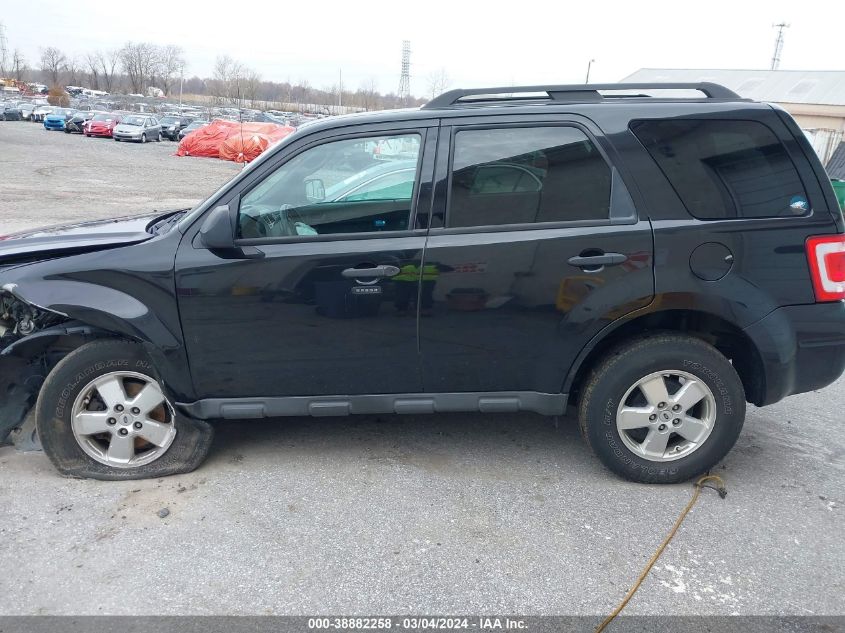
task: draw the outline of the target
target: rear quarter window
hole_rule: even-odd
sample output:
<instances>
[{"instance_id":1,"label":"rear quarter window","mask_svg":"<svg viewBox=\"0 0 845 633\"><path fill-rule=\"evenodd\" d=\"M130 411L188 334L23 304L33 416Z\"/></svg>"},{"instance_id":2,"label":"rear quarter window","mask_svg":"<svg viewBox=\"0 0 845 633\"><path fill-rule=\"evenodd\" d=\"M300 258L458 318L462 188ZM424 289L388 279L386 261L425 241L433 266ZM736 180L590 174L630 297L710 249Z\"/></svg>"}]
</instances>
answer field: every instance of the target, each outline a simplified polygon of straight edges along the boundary
<instances>
[{"instance_id":1,"label":"rear quarter window","mask_svg":"<svg viewBox=\"0 0 845 633\"><path fill-rule=\"evenodd\" d=\"M796 168L783 145L770 128L756 121L675 119L638 121L631 124L631 129L658 165L690 213L698 219L709 220L737 218L759 218L807 215L810 211L809 201Z\"/></svg>"}]
</instances>

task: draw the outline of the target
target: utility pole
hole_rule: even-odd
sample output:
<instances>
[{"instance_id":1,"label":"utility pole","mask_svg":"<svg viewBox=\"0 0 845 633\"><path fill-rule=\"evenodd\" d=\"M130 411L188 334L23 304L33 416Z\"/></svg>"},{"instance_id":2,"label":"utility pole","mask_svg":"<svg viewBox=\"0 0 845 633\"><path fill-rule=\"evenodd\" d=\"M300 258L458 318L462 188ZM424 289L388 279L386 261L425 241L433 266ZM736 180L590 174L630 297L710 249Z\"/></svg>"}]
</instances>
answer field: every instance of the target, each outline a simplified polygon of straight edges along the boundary
<instances>
[{"instance_id":1,"label":"utility pole","mask_svg":"<svg viewBox=\"0 0 845 633\"><path fill-rule=\"evenodd\" d=\"M180 64L180 80L179 101L179 105L180 115L182 112L182 104L183 86L184 68L184 64Z\"/></svg>"},{"instance_id":2,"label":"utility pole","mask_svg":"<svg viewBox=\"0 0 845 633\"><path fill-rule=\"evenodd\" d=\"M777 70L780 64L781 54L783 46L784 36L783 32L785 28L789 28L789 24L782 22L771 26L778 29L774 52L771 62L771 70Z\"/></svg>"},{"instance_id":3,"label":"utility pole","mask_svg":"<svg viewBox=\"0 0 845 633\"><path fill-rule=\"evenodd\" d=\"M338 114L342 113L340 109L342 108L342 94L343 90L342 75L342 69L339 69L339 76L338 99Z\"/></svg>"},{"instance_id":4,"label":"utility pole","mask_svg":"<svg viewBox=\"0 0 845 633\"><path fill-rule=\"evenodd\" d=\"M593 59L590 59L588 63L586 74L585 84L589 84L590 77L591 65L597 60Z\"/></svg>"}]
</instances>

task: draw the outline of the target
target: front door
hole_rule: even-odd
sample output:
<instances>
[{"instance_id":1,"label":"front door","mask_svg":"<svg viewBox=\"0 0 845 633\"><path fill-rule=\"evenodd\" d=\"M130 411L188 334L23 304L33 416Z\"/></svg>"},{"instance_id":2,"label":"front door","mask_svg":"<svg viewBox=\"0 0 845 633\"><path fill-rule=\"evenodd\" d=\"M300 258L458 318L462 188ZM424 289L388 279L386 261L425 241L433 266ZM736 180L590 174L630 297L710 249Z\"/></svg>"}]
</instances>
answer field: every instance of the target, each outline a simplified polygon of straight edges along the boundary
<instances>
[{"instance_id":1,"label":"front door","mask_svg":"<svg viewBox=\"0 0 845 633\"><path fill-rule=\"evenodd\" d=\"M408 393L421 391L416 332L416 301L419 277L406 274L421 262L426 230L415 228L415 205L425 184L430 192L432 161L424 162L426 128L404 129L300 141L232 194L229 206L238 208L235 221L238 243L258 249L263 257L248 259L226 259L198 246L196 240L183 239L177 257L177 289L181 318L197 397L266 397Z\"/></svg>"},{"instance_id":2,"label":"front door","mask_svg":"<svg viewBox=\"0 0 845 633\"><path fill-rule=\"evenodd\" d=\"M451 136L451 152L442 147L438 155L451 157L438 167L437 186L441 208L427 241L421 291L427 308L420 321L420 345L425 391L489 392L520 391L559 394L576 355L599 330L613 320L650 302L653 294L651 227L647 220L639 220L624 184L585 122L550 123L546 122L457 126L440 131L443 146Z\"/></svg>"}]
</instances>

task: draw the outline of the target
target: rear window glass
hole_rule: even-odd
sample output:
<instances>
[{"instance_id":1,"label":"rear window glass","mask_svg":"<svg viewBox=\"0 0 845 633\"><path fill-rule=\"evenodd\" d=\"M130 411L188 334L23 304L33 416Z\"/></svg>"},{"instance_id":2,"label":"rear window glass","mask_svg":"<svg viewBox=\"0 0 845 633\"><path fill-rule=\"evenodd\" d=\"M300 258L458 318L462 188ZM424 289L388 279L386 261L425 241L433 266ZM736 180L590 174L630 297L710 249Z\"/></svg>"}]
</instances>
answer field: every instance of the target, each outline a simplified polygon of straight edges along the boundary
<instances>
[{"instance_id":1,"label":"rear window glass","mask_svg":"<svg viewBox=\"0 0 845 633\"><path fill-rule=\"evenodd\" d=\"M808 198L795 167L782 143L768 127L756 121L720 120L685 120L652 120L633 123L631 129L659 166L691 214L700 219L753 218L806 215L810 210Z\"/></svg>"}]
</instances>

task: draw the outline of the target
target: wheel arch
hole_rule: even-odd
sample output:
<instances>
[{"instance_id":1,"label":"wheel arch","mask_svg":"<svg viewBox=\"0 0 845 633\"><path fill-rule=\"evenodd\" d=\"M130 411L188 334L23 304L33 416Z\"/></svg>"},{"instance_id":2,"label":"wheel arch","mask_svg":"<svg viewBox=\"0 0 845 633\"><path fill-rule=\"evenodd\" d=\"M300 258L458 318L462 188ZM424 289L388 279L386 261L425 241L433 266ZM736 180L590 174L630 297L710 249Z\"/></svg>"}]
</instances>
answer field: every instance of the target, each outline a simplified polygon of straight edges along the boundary
<instances>
[{"instance_id":1,"label":"wheel arch","mask_svg":"<svg viewBox=\"0 0 845 633\"><path fill-rule=\"evenodd\" d=\"M563 387L563 393L569 393L570 403L577 404L581 389L591 369L612 349L624 341L653 334L670 332L686 334L708 342L732 362L743 384L747 401L759 406L765 401L766 387L765 366L756 344L741 328L723 316L707 311L688 309L667 309L632 314L629 318L612 323L598 334L584 347L571 368Z\"/></svg>"}]
</instances>

